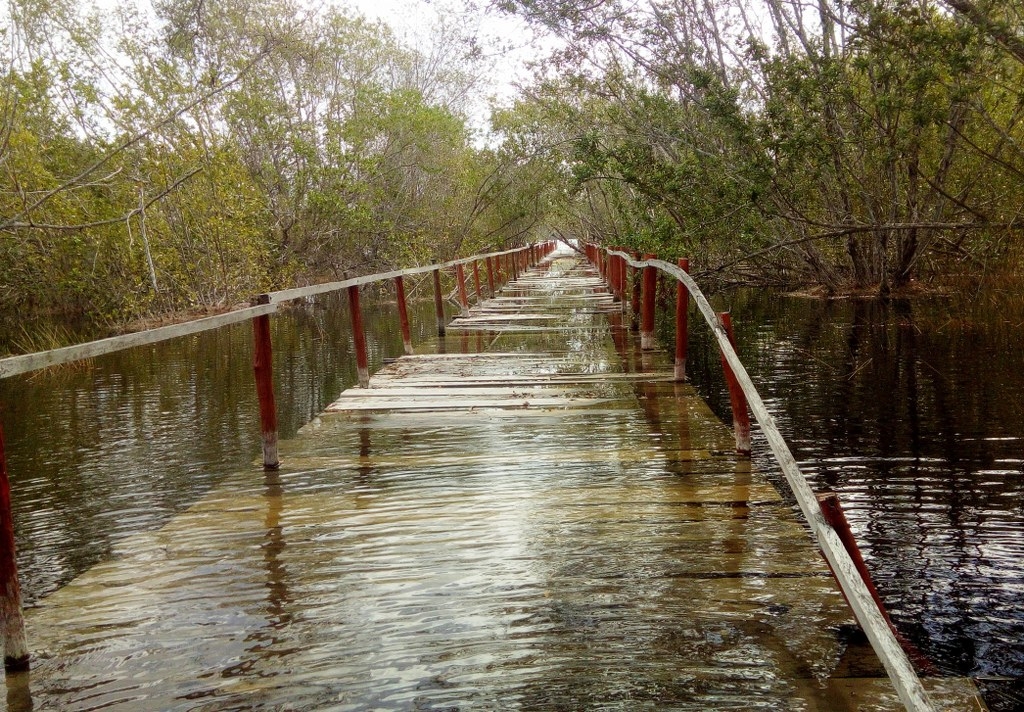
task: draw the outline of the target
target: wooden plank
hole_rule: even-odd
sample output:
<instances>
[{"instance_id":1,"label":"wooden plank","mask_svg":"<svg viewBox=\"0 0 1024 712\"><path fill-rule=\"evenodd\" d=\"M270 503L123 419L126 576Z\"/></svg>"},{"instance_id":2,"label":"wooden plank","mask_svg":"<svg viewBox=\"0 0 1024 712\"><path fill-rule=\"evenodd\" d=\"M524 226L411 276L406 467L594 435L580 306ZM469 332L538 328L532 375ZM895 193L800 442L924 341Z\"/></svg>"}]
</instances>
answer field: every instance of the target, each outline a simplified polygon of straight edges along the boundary
<instances>
[{"instance_id":1,"label":"wooden plank","mask_svg":"<svg viewBox=\"0 0 1024 712\"><path fill-rule=\"evenodd\" d=\"M506 385L500 386L466 386L454 380L450 385L421 387L396 384L395 386L343 391L338 400L368 398L424 398L476 396L507 396L512 397L524 395L528 397L535 395L562 395L574 392L578 389L573 389L534 384L523 386Z\"/></svg>"},{"instance_id":2,"label":"wooden plank","mask_svg":"<svg viewBox=\"0 0 1024 712\"><path fill-rule=\"evenodd\" d=\"M404 411L419 411L488 410L493 409L516 410L534 409L543 410L560 410L582 408L609 402L610 399L582 398L510 399L457 399L447 398L430 401L414 401L398 399L367 399L341 402L337 401L326 408L328 412L385 411L391 412Z\"/></svg>"}]
</instances>

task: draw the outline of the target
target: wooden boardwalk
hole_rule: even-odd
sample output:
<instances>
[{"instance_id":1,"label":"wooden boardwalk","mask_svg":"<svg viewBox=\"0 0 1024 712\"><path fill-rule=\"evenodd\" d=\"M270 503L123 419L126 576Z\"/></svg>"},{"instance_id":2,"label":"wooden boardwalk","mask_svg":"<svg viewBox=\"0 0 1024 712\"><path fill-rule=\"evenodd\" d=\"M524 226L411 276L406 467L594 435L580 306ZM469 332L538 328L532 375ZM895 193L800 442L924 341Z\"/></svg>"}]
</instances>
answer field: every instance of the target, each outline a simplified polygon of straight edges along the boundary
<instances>
[{"instance_id":1,"label":"wooden boardwalk","mask_svg":"<svg viewBox=\"0 0 1024 712\"><path fill-rule=\"evenodd\" d=\"M644 352L597 276L574 255L559 254L449 325L447 338L415 355L396 359L370 378L370 388L348 390L294 439L281 442L282 469L255 483L252 472L241 473L163 528L128 541L116 557L81 576L28 614L29 638L39 662L24 690L8 689L8 707L16 710L30 691L37 708L410 710L415 709L547 710L648 709L888 710L901 708L871 649L858 638L841 595L808 535L773 486L733 452L733 437L687 384L672 382L672 367L662 352ZM926 685L940 709L983 709L969 680L927 680Z\"/></svg>"}]
</instances>

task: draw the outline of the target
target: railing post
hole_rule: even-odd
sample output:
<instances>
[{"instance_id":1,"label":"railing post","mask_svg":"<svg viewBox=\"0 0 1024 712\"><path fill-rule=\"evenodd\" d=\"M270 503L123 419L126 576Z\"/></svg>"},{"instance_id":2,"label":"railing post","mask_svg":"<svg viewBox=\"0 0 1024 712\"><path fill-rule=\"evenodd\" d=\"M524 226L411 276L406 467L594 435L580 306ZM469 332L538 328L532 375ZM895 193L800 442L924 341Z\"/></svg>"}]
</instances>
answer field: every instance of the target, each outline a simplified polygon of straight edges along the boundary
<instances>
[{"instance_id":1,"label":"railing post","mask_svg":"<svg viewBox=\"0 0 1024 712\"><path fill-rule=\"evenodd\" d=\"M620 299L620 307L622 312L628 311L627 290L627 274L628 266L625 257L617 257L618 267L618 288ZM625 248L620 248L620 250L625 250Z\"/></svg>"},{"instance_id":2,"label":"railing post","mask_svg":"<svg viewBox=\"0 0 1024 712\"><path fill-rule=\"evenodd\" d=\"M494 267L492 257L488 256L486 259L487 279L489 292L492 298L496 296Z\"/></svg>"},{"instance_id":3,"label":"railing post","mask_svg":"<svg viewBox=\"0 0 1024 712\"><path fill-rule=\"evenodd\" d=\"M436 268L433 272L434 300L438 336L444 337L445 333L446 320L444 312L443 297L441 290L440 270Z\"/></svg>"},{"instance_id":4,"label":"railing post","mask_svg":"<svg viewBox=\"0 0 1024 712\"><path fill-rule=\"evenodd\" d=\"M509 256L511 268L510 273L511 281L515 281L519 279L519 253L515 252Z\"/></svg>"},{"instance_id":5,"label":"railing post","mask_svg":"<svg viewBox=\"0 0 1024 712\"><path fill-rule=\"evenodd\" d=\"M654 329L655 324L656 291L658 271L654 266L645 266L642 272L642 312L640 336L641 336L641 350L652 350L656 349ZM647 252L644 256L644 261L656 259L656 255Z\"/></svg>"},{"instance_id":6,"label":"railing post","mask_svg":"<svg viewBox=\"0 0 1024 712\"><path fill-rule=\"evenodd\" d=\"M4 648L4 668L8 673L27 671L31 665L23 616L20 584L17 567L11 496L2 426L0 424L0 632L3 636Z\"/></svg>"},{"instance_id":7,"label":"railing post","mask_svg":"<svg viewBox=\"0 0 1024 712\"><path fill-rule=\"evenodd\" d=\"M408 355L413 355L413 348L411 338L410 328L403 277L398 275L394 280L395 284L401 333L403 341L404 353Z\"/></svg>"},{"instance_id":8,"label":"railing post","mask_svg":"<svg viewBox=\"0 0 1024 712\"><path fill-rule=\"evenodd\" d=\"M462 263L456 265L456 272L459 303L462 317L467 317L469 314L469 307L464 268Z\"/></svg>"},{"instance_id":9,"label":"railing post","mask_svg":"<svg viewBox=\"0 0 1024 712\"><path fill-rule=\"evenodd\" d=\"M359 386L364 389L369 387L369 376L366 340L360 304L359 285L352 285L347 288L348 294L357 367L357 374Z\"/></svg>"},{"instance_id":10,"label":"railing post","mask_svg":"<svg viewBox=\"0 0 1024 712\"><path fill-rule=\"evenodd\" d=\"M478 260L474 260L472 263L473 273L473 278L477 303L482 302L481 286L481 282L479 270Z\"/></svg>"},{"instance_id":11,"label":"railing post","mask_svg":"<svg viewBox=\"0 0 1024 712\"><path fill-rule=\"evenodd\" d=\"M686 381L686 365L688 346L688 322L689 292L685 284L681 281L677 281L676 308L676 331L674 377L676 381ZM689 272L689 263L687 258L678 258L677 266L685 272Z\"/></svg>"},{"instance_id":12,"label":"railing post","mask_svg":"<svg viewBox=\"0 0 1024 712\"><path fill-rule=\"evenodd\" d=\"M732 410L737 453L743 455L751 455L751 428L747 401L742 389L731 367L728 363L723 352L721 358L723 368L729 391ZM722 326L726 332L730 343L735 351L735 340L729 313L723 312L718 315Z\"/></svg>"},{"instance_id":13,"label":"railing post","mask_svg":"<svg viewBox=\"0 0 1024 712\"><path fill-rule=\"evenodd\" d=\"M618 291L618 276L617 272L619 263L618 258L609 252L605 253L607 262L606 269L606 282L614 300L618 301L620 298ZM608 250L618 249L613 247Z\"/></svg>"},{"instance_id":14,"label":"railing post","mask_svg":"<svg viewBox=\"0 0 1024 712\"><path fill-rule=\"evenodd\" d=\"M896 639L912 661L926 674L933 675L938 674L935 665L911 642L902 635L893 623L874 583L836 493L826 492L816 496L823 518L838 536L878 609Z\"/></svg>"},{"instance_id":15,"label":"railing post","mask_svg":"<svg viewBox=\"0 0 1024 712\"><path fill-rule=\"evenodd\" d=\"M273 373L272 350L269 315L265 314L252 318L254 341L253 366L260 412L261 434L264 469L273 470L279 468L278 445L278 425L276 405L273 386ZM270 304L270 296L264 294L257 297L257 304Z\"/></svg>"},{"instance_id":16,"label":"railing post","mask_svg":"<svg viewBox=\"0 0 1024 712\"><path fill-rule=\"evenodd\" d=\"M634 268L634 271L631 296L632 315L631 322L631 330L636 331L640 330L641 316L642 288L642 280L641 273L638 268ZM632 257L636 260L640 260L641 256L639 252L634 252Z\"/></svg>"}]
</instances>

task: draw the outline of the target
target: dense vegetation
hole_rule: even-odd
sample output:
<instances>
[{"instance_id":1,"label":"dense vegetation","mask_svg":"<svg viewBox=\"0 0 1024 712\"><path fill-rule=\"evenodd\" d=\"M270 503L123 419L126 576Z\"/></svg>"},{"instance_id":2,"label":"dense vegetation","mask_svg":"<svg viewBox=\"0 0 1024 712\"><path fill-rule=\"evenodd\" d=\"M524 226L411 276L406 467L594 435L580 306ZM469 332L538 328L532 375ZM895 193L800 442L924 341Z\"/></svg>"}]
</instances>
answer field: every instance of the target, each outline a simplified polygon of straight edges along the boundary
<instances>
[{"instance_id":1,"label":"dense vegetation","mask_svg":"<svg viewBox=\"0 0 1024 712\"><path fill-rule=\"evenodd\" d=\"M556 153L573 201L562 202L561 229L670 256L690 256L705 271L728 266L733 275L822 285L829 290L857 289L884 294L941 271L982 273L1013 251L1024 193L1024 49L1019 2L996 0L978 6L969 0L819 0L813 4L789 0L595 0L584 7L568 0L504 0L505 7L560 35L565 44L532 93L505 119L514 140Z\"/></svg>"},{"instance_id":2,"label":"dense vegetation","mask_svg":"<svg viewBox=\"0 0 1024 712\"><path fill-rule=\"evenodd\" d=\"M265 289L435 260L501 246L541 231L691 258L696 269L735 277L885 293L942 272L982 274L1014 257L1024 185L1024 42L1014 1L929 0L672 0L632 1L503 0L499 5L557 39L552 57L538 57L535 80L513 105L495 112L489 137L470 128L485 66L478 42L457 22L440 23L427 50L402 43L388 29L347 12L289 0L154 0L154 4L95 10L70 1L11 0L1 44L8 63L0 110L0 313L72 312L111 322L181 309L225 307Z\"/></svg>"},{"instance_id":3,"label":"dense vegetation","mask_svg":"<svg viewBox=\"0 0 1024 712\"><path fill-rule=\"evenodd\" d=\"M537 220L531 199L524 202L521 187L531 179L499 151L485 148L469 126L470 99L485 69L472 38L442 19L424 50L401 44L387 27L335 9L314 10L290 0L169 0L102 11L69 1L14 0L9 6L10 22L0 41L10 62L0 107L0 233L0 311L77 312L112 322L179 309L225 307L266 289L442 259L520 239Z\"/></svg>"}]
</instances>

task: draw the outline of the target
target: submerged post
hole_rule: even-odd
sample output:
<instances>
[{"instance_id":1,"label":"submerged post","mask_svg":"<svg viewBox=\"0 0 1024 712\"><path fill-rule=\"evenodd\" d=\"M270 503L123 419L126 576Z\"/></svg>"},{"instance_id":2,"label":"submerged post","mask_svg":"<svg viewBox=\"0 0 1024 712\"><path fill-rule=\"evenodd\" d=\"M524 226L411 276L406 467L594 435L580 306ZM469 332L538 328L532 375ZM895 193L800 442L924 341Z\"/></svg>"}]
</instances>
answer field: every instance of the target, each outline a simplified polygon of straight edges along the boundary
<instances>
[{"instance_id":1,"label":"submerged post","mask_svg":"<svg viewBox=\"0 0 1024 712\"><path fill-rule=\"evenodd\" d=\"M410 328L403 277L398 275L395 279L396 295L402 339L405 354L409 355L413 355L413 348L411 339Z\"/></svg>"},{"instance_id":2,"label":"submerged post","mask_svg":"<svg viewBox=\"0 0 1024 712\"><path fill-rule=\"evenodd\" d=\"M4 646L4 668L8 673L28 671L30 664L30 658L28 649L23 616L20 585L17 568L10 485L6 461L2 424L0 426L0 632L3 636Z\"/></svg>"},{"instance_id":3,"label":"submerged post","mask_svg":"<svg viewBox=\"0 0 1024 712\"><path fill-rule=\"evenodd\" d=\"M751 428L746 397L733 370L722 352L721 357L723 369L728 386L733 416L733 422L736 444L736 452L742 455L751 455ZM718 315L722 326L725 330L730 342L735 350L735 340L729 313L723 312Z\"/></svg>"},{"instance_id":4,"label":"submerged post","mask_svg":"<svg viewBox=\"0 0 1024 712\"><path fill-rule=\"evenodd\" d=\"M360 305L359 285L352 285L347 288L348 294L357 367L358 385L362 388L369 388L369 380L367 350L365 333Z\"/></svg>"},{"instance_id":5,"label":"submerged post","mask_svg":"<svg viewBox=\"0 0 1024 712\"><path fill-rule=\"evenodd\" d=\"M817 499L824 519L835 531L854 564L857 571L887 624L896 633L887 611L875 586L857 545L856 541L837 495L832 492L817 494Z\"/></svg>"},{"instance_id":6,"label":"submerged post","mask_svg":"<svg viewBox=\"0 0 1024 712\"><path fill-rule=\"evenodd\" d=\"M896 639L911 660L926 674L933 675L939 673L930 659L910 641L903 636L893 623L864 561L855 537L843 510L838 495L833 492L824 492L816 496L823 518L838 536L843 546L853 563L856 570L886 623Z\"/></svg>"},{"instance_id":7,"label":"submerged post","mask_svg":"<svg viewBox=\"0 0 1024 712\"><path fill-rule=\"evenodd\" d=\"M654 329L655 329L655 309L657 278L657 269L652 266L644 266L642 273L642 313L640 334L642 350L652 350L656 349ZM644 256L645 261L656 259L656 255L647 252Z\"/></svg>"},{"instance_id":8,"label":"submerged post","mask_svg":"<svg viewBox=\"0 0 1024 712\"><path fill-rule=\"evenodd\" d=\"M259 404L264 468L273 471L279 467L278 446L278 427L276 405L273 387L272 351L269 316L265 314L253 318L254 349L253 354L253 367ZM260 295L257 299L257 304L267 304L271 301L269 295Z\"/></svg>"},{"instance_id":9,"label":"submerged post","mask_svg":"<svg viewBox=\"0 0 1024 712\"><path fill-rule=\"evenodd\" d=\"M469 315L469 310L468 295L466 285L464 266L461 263L456 265L456 271L458 294L461 316L465 317Z\"/></svg>"},{"instance_id":10,"label":"submerged post","mask_svg":"<svg viewBox=\"0 0 1024 712\"><path fill-rule=\"evenodd\" d=\"M437 323L437 331L439 336L443 337L445 334L445 327L446 323L443 302L443 298L441 290L440 269L434 269L433 275L435 311Z\"/></svg>"},{"instance_id":11,"label":"submerged post","mask_svg":"<svg viewBox=\"0 0 1024 712\"><path fill-rule=\"evenodd\" d=\"M688 322L689 292L683 281L677 281L676 306L676 331L674 377L676 381L686 381L686 363L688 347ZM689 272L689 263L687 258L678 258L677 266L685 272Z\"/></svg>"}]
</instances>

